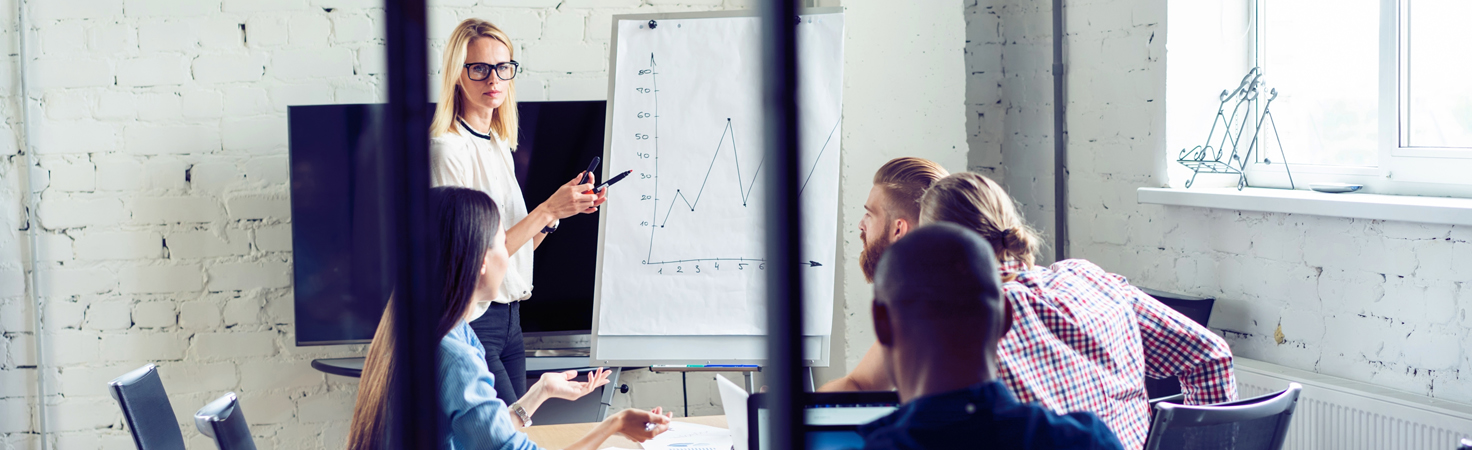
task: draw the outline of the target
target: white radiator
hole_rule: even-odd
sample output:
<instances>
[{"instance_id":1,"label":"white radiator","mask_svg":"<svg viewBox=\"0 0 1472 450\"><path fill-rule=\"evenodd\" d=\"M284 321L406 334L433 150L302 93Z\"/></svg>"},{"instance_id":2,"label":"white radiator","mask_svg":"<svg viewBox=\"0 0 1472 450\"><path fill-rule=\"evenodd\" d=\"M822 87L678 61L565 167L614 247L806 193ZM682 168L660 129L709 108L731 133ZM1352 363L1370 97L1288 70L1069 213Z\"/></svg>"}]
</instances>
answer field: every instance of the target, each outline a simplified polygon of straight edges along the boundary
<instances>
[{"instance_id":1,"label":"white radiator","mask_svg":"<svg viewBox=\"0 0 1472 450\"><path fill-rule=\"evenodd\" d=\"M1303 387L1288 433L1284 450L1314 450L1323 449L1346 450L1455 450L1459 439L1472 436L1472 406L1389 389L1351 380L1328 376L1249 359L1236 358L1235 366L1240 398L1249 398L1284 390L1290 382L1299 382Z\"/></svg>"}]
</instances>

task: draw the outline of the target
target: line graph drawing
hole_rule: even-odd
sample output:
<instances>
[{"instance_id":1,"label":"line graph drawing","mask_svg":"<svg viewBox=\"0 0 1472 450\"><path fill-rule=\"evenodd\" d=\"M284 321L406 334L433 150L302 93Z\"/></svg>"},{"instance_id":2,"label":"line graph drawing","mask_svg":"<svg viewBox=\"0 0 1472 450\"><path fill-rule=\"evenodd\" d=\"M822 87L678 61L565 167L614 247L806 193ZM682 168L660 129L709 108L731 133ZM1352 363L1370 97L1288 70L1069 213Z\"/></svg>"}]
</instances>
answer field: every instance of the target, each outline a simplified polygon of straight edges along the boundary
<instances>
[{"instance_id":1,"label":"line graph drawing","mask_svg":"<svg viewBox=\"0 0 1472 450\"><path fill-rule=\"evenodd\" d=\"M697 191L694 201L685 196L682 189L676 189L674 196L683 201L690 211L694 212L709 182L711 174L714 170L722 149L729 137L731 144L731 152L735 161L734 166L737 173L738 183L744 180L740 174L739 150L735 146L731 120L728 118L721 140L712 156L706 175ZM738 184L738 190L741 196L743 207L749 206L750 194L755 186L757 177L764 163L765 154L757 166L756 172L752 176L750 182ZM804 191L808 182L818 167L816 159L809 170L799 191L799 196ZM669 217L677 204L672 200L662 220L659 221L659 228L663 228L668 223ZM835 123L828 139L817 155L819 160L831 141L832 134L836 132L839 124Z\"/></svg>"},{"instance_id":2,"label":"line graph drawing","mask_svg":"<svg viewBox=\"0 0 1472 450\"><path fill-rule=\"evenodd\" d=\"M763 153L749 179L743 176L739 148L737 147L733 119L726 118L722 133L710 158L706 173L695 192L693 201L682 188L676 188L661 218L659 204L660 200L659 187L659 93L657 79L659 74L656 56L651 52L647 69L640 71L650 76L651 82L653 130L650 134L652 139L654 172L652 176L655 193L652 197L651 220L646 222L650 229L649 245L646 257L641 263L647 265L657 265L706 261L730 261L764 263L765 258L723 257L714 257L661 260L654 260L654 249L659 229L666 227L676 207L683 203L685 210L695 213L721 157L722 150L729 146L737 183L736 187L743 208L750 206L752 192L756 186L766 157ZM835 122L802 180L799 191L800 196L804 190L818 168L822 157L841 124L841 119ZM798 262L811 268L823 265L816 261ZM744 271L744 264L739 268Z\"/></svg>"}]
</instances>

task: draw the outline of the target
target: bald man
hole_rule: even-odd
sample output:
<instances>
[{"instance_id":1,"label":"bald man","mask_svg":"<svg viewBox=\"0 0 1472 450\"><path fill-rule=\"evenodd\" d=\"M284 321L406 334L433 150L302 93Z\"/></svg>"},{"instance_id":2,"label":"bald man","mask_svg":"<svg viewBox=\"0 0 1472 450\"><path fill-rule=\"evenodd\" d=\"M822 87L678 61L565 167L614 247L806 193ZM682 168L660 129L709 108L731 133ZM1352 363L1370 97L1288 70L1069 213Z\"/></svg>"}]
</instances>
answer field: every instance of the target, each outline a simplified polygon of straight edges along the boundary
<instances>
[{"instance_id":1,"label":"bald man","mask_svg":"<svg viewBox=\"0 0 1472 450\"><path fill-rule=\"evenodd\" d=\"M861 428L867 449L944 449L967 448L1019 449L1123 449L1116 436L1091 412L1079 412L1059 415L1037 404L1020 404L1007 387L995 379L997 368L997 342L1009 326L1001 297L1001 284L991 246L979 234L958 225L942 223L915 229L893 244L879 260L874 281L873 320L883 364L896 386L903 406L893 413Z\"/></svg>"}]
</instances>

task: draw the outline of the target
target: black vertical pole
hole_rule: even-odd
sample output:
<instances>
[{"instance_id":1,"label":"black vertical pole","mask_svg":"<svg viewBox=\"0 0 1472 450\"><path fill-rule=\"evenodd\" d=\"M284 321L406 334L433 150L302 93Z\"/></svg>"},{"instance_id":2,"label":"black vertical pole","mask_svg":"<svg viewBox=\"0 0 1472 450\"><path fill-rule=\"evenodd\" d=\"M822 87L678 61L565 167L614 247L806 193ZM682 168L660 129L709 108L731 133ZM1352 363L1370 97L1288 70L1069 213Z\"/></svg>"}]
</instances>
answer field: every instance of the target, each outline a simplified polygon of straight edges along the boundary
<instances>
[{"instance_id":1,"label":"black vertical pole","mask_svg":"<svg viewBox=\"0 0 1472 450\"><path fill-rule=\"evenodd\" d=\"M802 287L800 267L801 231L799 187L799 170L797 46L798 4L796 0L768 0L763 2L762 21L765 112L766 160L769 164L765 223L768 307L768 337L767 366L771 369L769 377L771 449L803 449L801 397L805 394L801 387Z\"/></svg>"},{"instance_id":2,"label":"black vertical pole","mask_svg":"<svg viewBox=\"0 0 1472 450\"><path fill-rule=\"evenodd\" d=\"M432 298L439 284L431 277L426 249L436 241L427 222L427 198L429 186L428 73L427 8L424 0L385 0L388 76L388 102L383 130L384 144L381 148L381 170L385 177L387 232L391 245L388 254L395 270L396 366L394 392L396 396L389 440L384 448L437 448L440 444L439 408L436 377L438 338L433 331L443 303Z\"/></svg>"},{"instance_id":3,"label":"black vertical pole","mask_svg":"<svg viewBox=\"0 0 1472 450\"><path fill-rule=\"evenodd\" d=\"M1053 62L1052 66L1054 103L1054 142L1055 226L1055 260L1061 261L1067 258L1068 234L1068 176L1067 161L1065 80L1063 46L1064 41L1063 8L1063 0L1052 0L1052 32L1053 36L1052 49Z\"/></svg>"}]
</instances>

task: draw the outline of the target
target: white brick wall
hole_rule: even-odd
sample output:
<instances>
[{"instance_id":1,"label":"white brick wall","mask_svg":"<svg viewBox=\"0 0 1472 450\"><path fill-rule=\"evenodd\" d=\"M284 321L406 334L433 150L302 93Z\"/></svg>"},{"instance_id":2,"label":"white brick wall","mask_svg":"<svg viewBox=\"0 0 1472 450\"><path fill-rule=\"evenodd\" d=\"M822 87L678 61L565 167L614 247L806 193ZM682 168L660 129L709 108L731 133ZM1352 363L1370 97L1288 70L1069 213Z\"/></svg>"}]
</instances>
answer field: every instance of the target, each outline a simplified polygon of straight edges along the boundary
<instances>
[{"instance_id":1,"label":"white brick wall","mask_svg":"<svg viewBox=\"0 0 1472 450\"><path fill-rule=\"evenodd\" d=\"M1167 156L1176 152L1166 146L1166 0L1095 0L1068 2L1066 21L1071 257L1090 259L1142 286L1218 298L1211 325L1225 336L1237 355L1464 403L1472 403L1472 386L1463 375L1472 373L1472 354L1462 345L1472 330L1472 288L1465 283L1472 270L1472 232L1460 227L1137 204L1135 188L1167 186ZM970 164L978 172L1005 165L1005 185L1023 204L1031 223L1052 225L1052 168L1049 0L981 0L968 7L968 94L972 129ZM996 51L971 50L979 41L1000 43L1000 68ZM1272 336L1280 326L1287 341L1279 345ZM1003 114L1000 126L978 118ZM988 69L1003 69L1002 86Z\"/></svg>"},{"instance_id":2,"label":"white brick wall","mask_svg":"<svg viewBox=\"0 0 1472 450\"><path fill-rule=\"evenodd\" d=\"M26 291L30 253L40 256L38 291L44 303L51 443L61 448L129 448L115 404L100 387L108 379L149 362L159 364L190 447L210 447L185 419L202 404L228 390L239 391L262 448L341 448L355 391L355 380L320 375L308 367L311 358L363 354L362 346L294 347L292 313L286 111L287 105L382 101L384 85L383 12L377 0L26 0L30 21L28 60L32 124L21 124L16 57L0 58L0 219L0 379L0 448L36 448L35 340ZM907 153L931 156L957 170L963 166L962 74L960 5L940 2L915 15L903 2L850 1L848 88L846 142L871 144L845 157L845 198L844 255L857 255L856 223L870 173L885 159ZM482 16L507 28L526 71L518 79L522 99L603 99L611 17L617 14L745 8L747 0L539 0L487 1L445 0L432 6L432 47L438 52L448 31L459 19ZM868 286L847 266L841 282L848 302L834 331L842 335L849 320L854 344L836 343L835 370L819 372L822 379L838 375L868 344ZM623 378L635 391L617 399L618 405L680 407L679 377L634 371ZM877 98L865 93L897 89L892 80L866 69L886 58L902 58L936 75L922 83L901 84L896 98ZM22 170L40 187L38 246L31 248L20 200ZM894 119L882 110L898 105L914 113L914 123L936 139L919 143L888 131ZM720 412L711 379L690 379L692 415ZM16 0L0 1L0 45L17 55ZM39 167L27 168L19 150L25 129ZM915 31L913 38L893 39L897 27ZM943 49L916 56L912 47ZM900 26L894 17L914 17Z\"/></svg>"},{"instance_id":3,"label":"white brick wall","mask_svg":"<svg viewBox=\"0 0 1472 450\"><path fill-rule=\"evenodd\" d=\"M55 422L53 443L69 449L129 445L113 405L99 384L143 363L159 363L180 420L224 390L240 390L258 440L265 447L296 448L341 447L355 387L352 380L319 375L307 366L310 358L361 354L362 347L299 348L292 346L289 211L286 200L285 109L289 104L380 101L383 71L382 10L365 0L282 0L164 1L50 0L30 4L37 45L30 67L36 101L31 145L41 161L35 179L48 181L37 212L40 220L40 292L47 303L48 357L56 402L50 417L87 408L86 414ZM964 166L962 140L968 131L975 143L977 126L961 118L963 35L959 4L937 3L914 15L910 5L877 1L850 1L848 70L845 142L860 146L844 158L845 262L859 251L854 229L872 171L890 157L914 154L933 158L956 170ZM510 30L527 71L518 79L523 99L602 99L610 17L616 14L744 7L742 0L672 2L522 0L488 8L447 1L432 12L439 35L463 17L487 17ZM0 234L0 259L0 381L0 441L17 448L36 448L31 408L35 360L29 308L18 284L23 278L21 226ZM834 369L819 371L820 382L844 372L869 344L868 289L856 267L845 264L841 281L845 307L836 312ZM632 371L621 380L635 389L616 399L617 406L680 408L679 376ZM886 99L864 93L896 88L891 79L862 69L874 61L898 58L934 76ZM691 414L720 412L711 380L691 377ZM892 132L895 107L908 111L930 141L920 142ZM9 223L20 224L19 183L0 184ZM0 143L10 162L0 169L10 181L23 162L9 141ZM6 111L17 111L8 82L1 87ZM185 423L190 446L210 446ZM894 31L901 28L916 37L896 41ZM17 114L0 131L20 129ZM28 383L25 389L10 388L12 379ZM966 102L981 104L968 88ZM916 55L914 47L937 49Z\"/></svg>"},{"instance_id":4,"label":"white brick wall","mask_svg":"<svg viewBox=\"0 0 1472 450\"><path fill-rule=\"evenodd\" d=\"M1019 0L1011 1L967 1L967 88L969 145L968 169L994 177L1021 203L1029 223L1049 239L1053 234L1053 135L1051 68L1051 3L1047 1ZM1045 263L1053 261L1053 247L1047 245L1039 262Z\"/></svg>"},{"instance_id":5,"label":"white brick wall","mask_svg":"<svg viewBox=\"0 0 1472 450\"><path fill-rule=\"evenodd\" d=\"M249 253L249 242L248 231L243 229L233 229L218 233L202 230L190 231L183 231L169 235L166 242L169 247L169 253L171 257L184 259L193 258L243 255Z\"/></svg>"}]
</instances>

